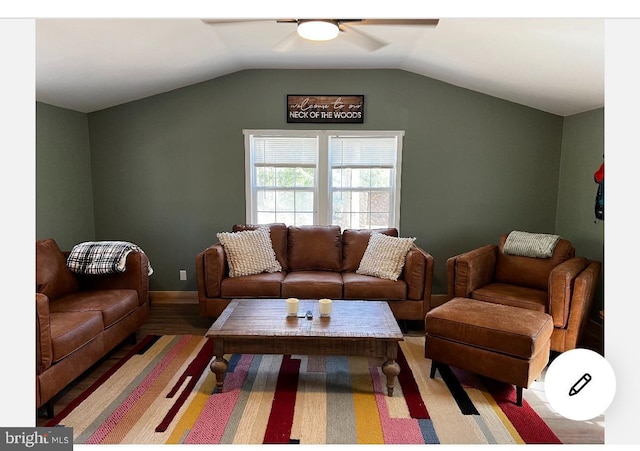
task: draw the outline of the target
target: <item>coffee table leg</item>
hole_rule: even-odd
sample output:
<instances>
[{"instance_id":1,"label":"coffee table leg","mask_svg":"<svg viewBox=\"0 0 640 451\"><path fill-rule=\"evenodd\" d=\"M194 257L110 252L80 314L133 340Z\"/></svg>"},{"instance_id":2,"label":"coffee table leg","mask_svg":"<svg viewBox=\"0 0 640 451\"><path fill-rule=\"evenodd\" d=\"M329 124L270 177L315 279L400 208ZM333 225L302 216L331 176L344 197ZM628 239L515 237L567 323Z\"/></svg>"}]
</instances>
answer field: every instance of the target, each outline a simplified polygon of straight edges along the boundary
<instances>
[{"instance_id":1,"label":"coffee table leg","mask_svg":"<svg viewBox=\"0 0 640 451\"><path fill-rule=\"evenodd\" d=\"M216 384L217 392L221 393L223 388L224 376L228 368L229 362L221 355L216 355L210 366L211 371L216 375Z\"/></svg>"},{"instance_id":2,"label":"coffee table leg","mask_svg":"<svg viewBox=\"0 0 640 451\"><path fill-rule=\"evenodd\" d=\"M397 362L393 359L389 359L382 364L382 370L386 377L387 381L387 386L388 396L393 396L393 392L396 378L400 372L400 367Z\"/></svg>"}]
</instances>

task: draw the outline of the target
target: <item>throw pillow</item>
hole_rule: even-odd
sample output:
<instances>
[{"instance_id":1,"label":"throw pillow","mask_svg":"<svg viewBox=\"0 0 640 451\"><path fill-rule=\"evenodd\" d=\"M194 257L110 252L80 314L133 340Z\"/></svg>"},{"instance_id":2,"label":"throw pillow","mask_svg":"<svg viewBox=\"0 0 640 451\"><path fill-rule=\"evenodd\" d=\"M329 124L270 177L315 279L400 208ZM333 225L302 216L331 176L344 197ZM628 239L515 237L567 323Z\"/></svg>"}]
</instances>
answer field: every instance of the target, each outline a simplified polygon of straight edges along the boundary
<instances>
[{"instance_id":1,"label":"throw pillow","mask_svg":"<svg viewBox=\"0 0 640 451\"><path fill-rule=\"evenodd\" d=\"M394 237L379 233L372 233L369 242L356 273L366 275L392 280L398 280L404 266L406 255L413 246L415 238L402 238Z\"/></svg>"},{"instance_id":2,"label":"throw pillow","mask_svg":"<svg viewBox=\"0 0 640 451\"><path fill-rule=\"evenodd\" d=\"M281 271L282 267L276 258L270 237L269 228L260 228L253 230L249 230L238 232L225 232L217 233L217 237L224 248L229 268L229 277L237 277L258 274L264 272L272 273Z\"/></svg>"},{"instance_id":3,"label":"throw pillow","mask_svg":"<svg viewBox=\"0 0 640 451\"><path fill-rule=\"evenodd\" d=\"M520 231L512 231L508 236L504 245L503 250L505 253L513 255L537 258L548 258L552 257L556 245L561 237L557 235L538 233L532 233Z\"/></svg>"}]
</instances>

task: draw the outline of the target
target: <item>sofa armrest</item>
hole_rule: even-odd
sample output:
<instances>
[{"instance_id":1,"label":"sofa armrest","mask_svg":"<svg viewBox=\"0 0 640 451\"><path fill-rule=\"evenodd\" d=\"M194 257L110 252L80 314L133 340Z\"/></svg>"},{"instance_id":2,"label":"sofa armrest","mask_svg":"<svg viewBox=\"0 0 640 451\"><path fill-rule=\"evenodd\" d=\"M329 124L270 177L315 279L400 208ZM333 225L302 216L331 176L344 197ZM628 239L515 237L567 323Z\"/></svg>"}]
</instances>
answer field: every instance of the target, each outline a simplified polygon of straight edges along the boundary
<instances>
[{"instance_id":1,"label":"sofa armrest","mask_svg":"<svg viewBox=\"0 0 640 451\"><path fill-rule=\"evenodd\" d=\"M407 253L403 270L403 278L407 285L407 298L411 300L428 300L430 305L430 301L432 289L433 275L433 257L426 251L414 245L411 250Z\"/></svg>"},{"instance_id":2,"label":"sofa armrest","mask_svg":"<svg viewBox=\"0 0 640 451\"><path fill-rule=\"evenodd\" d=\"M133 251L128 254L126 261L126 270L121 273L97 275L86 275L76 274L81 290L98 290L121 289L135 289L138 293L139 304L142 305L149 301L149 261L147 255L142 252Z\"/></svg>"},{"instance_id":3,"label":"sofa armrest","mask_svg":"<svg viewBox=\"0 0 640 451\"><path fill-rule=\"evenodd\" d=\"M575 278L572 298L567 327L567 333L565 337L565 349L574 349L580 341L588 324L596 289L599 279L602 266L601 262L597 261L588 261L588 266Z\"/></svg>"},{"instance_id":4,"label":"sofa armrest","mask_svg":"<svg viewBox=\"0 0 640 451\"><path fill-rule=\"evenodd\" d=\"M221 293L221 285L222 281L228 272L226 265L226 257L223 246L219 243L215 243L196 256L196 269L198 281L198 285L199 297L204 298L212 298L219 297Z\"/></svg>"},{"instance_id":5,"label":"sofa armrest","mask_svg":"<svg viewBox=\"0 0 640 451\"><path fill-rule=\"evenodd\" d=\"M493 279L498 249L498 245L487 245L477 249L452 257L447 260L448 297L469 297L474 290L490 283Z\"/></svg>"},{"instance_id":6,"label":"sofa armrest","mask_svg":"<svg viewBox=\"0 0 640 451\"><path fill-rule=\"evenodd\" d=\"M567 324L570 309L577 307L572 305L572 300L576 278L582 273L589 263L586 258L574 257L556 266L550 273L548 289L549 297L549 313L553 319L554 327L564 328Z\"/></svg>"},{"instance_id":7,"label":"sofa armrest","mask_svg":"<svg viewBox=\"0 0 640 451\"><path fill-rule=\"evenodd\" d=\"M450 300L455 297L455 268L457 259L463 254L459 254L451 257L447 259L446 263L446 267L447 295L447 300Z\"/></svg>"},{"instance_id":8,"label":"sofa armrest","mask_svg":"<svg viewBox=\"0 0 640 451\"><path fill-rule=\"evenodd\" d=\"M45 294L36 293L35 297L36 307L36 370L39 375L52 365L53 353L50 324L50 318L49 299Z\"/></svg>"}]
</instances>

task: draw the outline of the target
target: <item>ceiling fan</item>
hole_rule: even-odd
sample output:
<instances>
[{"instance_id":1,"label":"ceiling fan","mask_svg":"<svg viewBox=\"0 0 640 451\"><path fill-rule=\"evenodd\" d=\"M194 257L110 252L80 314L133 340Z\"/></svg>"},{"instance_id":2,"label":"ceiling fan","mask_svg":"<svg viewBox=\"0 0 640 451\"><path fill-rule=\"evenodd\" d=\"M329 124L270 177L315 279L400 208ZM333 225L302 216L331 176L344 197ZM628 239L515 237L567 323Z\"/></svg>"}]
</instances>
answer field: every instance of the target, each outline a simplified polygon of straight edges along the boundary
<instances>
[{"instance_id":1,"label":"ceiling fan","mask_svg":"<svg viewBox=\"0 0 640 451\"><path fill-rule=\"evenodd\" d=\"M439 19L275 19L276 23L296 24L296 30L275 46L275 50L285 50L299 37L313 41L328 41L336 38L342 31L355 44L372 51L384 47L388 44L358 29L359 26L374 25L415 26L427 26L432 27L438 25ZM210 24L221 24L264 21L266 19L250 20L222 20L204 19L203 22Z\"/></svg>"}]
</instances>

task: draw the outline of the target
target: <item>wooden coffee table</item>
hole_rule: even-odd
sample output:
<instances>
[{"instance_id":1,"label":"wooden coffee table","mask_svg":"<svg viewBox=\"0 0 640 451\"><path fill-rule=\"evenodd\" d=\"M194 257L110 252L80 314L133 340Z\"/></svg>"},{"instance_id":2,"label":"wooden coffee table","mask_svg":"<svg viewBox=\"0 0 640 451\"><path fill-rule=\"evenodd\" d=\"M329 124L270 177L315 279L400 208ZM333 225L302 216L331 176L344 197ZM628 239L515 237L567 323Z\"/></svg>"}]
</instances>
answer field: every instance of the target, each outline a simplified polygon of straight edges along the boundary
<instances>
[{"instance_id":1,"label":"wooden coffee table","mask_svg":"<svg viewBox=\"0 0 640 451\"><path fill-rule=\"evenodd\" d=\"M224 377L228 364L224 354L338 355L375 357L384 360L382 370L386 377L387 395L392 397L396 378L400 371L397 361L398 342L403 340L403 335L386 301L333 300L331 317L320 317L316 300L300 300L299 316L310 310L314 313L310 320L303 317L287 317L284 299L237 299L232 301L209 329L206 336L213 339L215 357L210 366L211 370L215 375L218 392L222 392Z\"/></svg>"}]
</instances>

